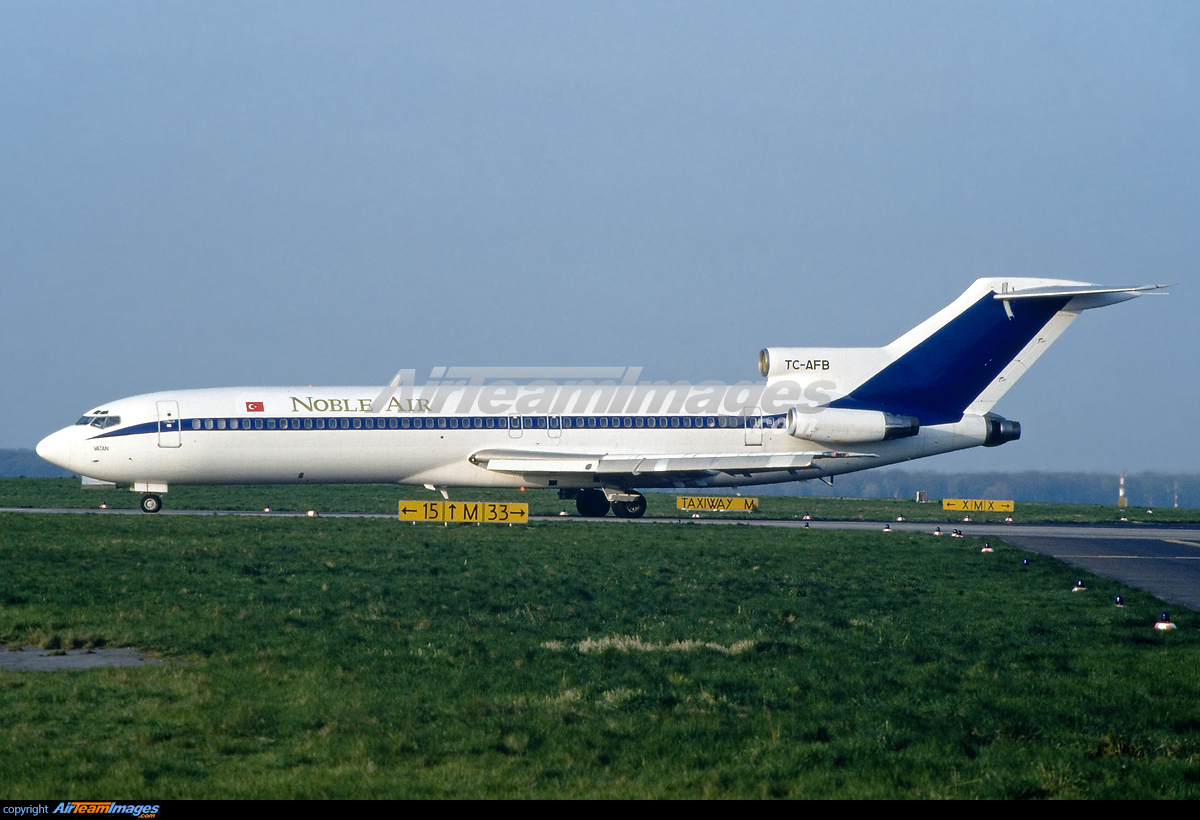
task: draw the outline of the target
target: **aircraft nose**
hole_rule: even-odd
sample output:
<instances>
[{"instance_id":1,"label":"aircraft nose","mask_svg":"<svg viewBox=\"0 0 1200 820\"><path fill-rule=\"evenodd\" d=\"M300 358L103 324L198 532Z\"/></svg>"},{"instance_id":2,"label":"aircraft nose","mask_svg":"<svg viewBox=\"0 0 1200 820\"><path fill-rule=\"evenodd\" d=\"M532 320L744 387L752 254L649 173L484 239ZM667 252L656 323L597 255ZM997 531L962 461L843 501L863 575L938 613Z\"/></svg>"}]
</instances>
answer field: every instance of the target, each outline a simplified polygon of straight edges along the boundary
<instances>
[{"instance_id":1,"label":"aircraft nose","mask_svg":"<svg viewBox=\"0 0 1200 820\"><path fill-rule=\"evenodd\" d=\"M70 443L67 435L68 431L60 430L42 439L36 446L36 452L39 457L64 469L70 470Z\"/></svg>"}]
</instances>

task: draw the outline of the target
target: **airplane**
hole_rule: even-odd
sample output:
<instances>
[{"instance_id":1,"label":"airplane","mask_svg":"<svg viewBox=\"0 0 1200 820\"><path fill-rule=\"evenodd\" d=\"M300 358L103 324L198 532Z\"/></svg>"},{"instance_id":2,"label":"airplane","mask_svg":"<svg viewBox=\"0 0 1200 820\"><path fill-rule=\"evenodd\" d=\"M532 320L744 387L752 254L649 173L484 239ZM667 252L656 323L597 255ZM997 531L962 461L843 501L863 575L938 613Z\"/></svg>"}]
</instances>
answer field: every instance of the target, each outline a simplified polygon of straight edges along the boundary
<instances>
[{"instance_id":1,"label":"airplane","mask_svg":"<svg viewBox=\"0 0 1200 820\"><path fill-rule=\"evenodd\" d=\"M952 303L883 348L766 348L759 353L760 382L637 382L640 368L530 369L436 368L423 386L404 369L385 387L288 388L254 387L166 391L104 403L36 445L41 458L81 475L85 484L124 485L140 493L143 512L158 512L171 485L373 483L425 486L449 498L449 488L554 488L584 516L642 517L647 505L641 489L728 488L817 479L832 483L834 476L977 446L994 447L1020 438L1021 425L991 411L1000 398L1081 312L1128 300L1167 286L1105 287L1063 279L987 278L977 280ZM585 376L559 384L543 378L518 386L510 376Z\"/></svg>"}]
</instances>

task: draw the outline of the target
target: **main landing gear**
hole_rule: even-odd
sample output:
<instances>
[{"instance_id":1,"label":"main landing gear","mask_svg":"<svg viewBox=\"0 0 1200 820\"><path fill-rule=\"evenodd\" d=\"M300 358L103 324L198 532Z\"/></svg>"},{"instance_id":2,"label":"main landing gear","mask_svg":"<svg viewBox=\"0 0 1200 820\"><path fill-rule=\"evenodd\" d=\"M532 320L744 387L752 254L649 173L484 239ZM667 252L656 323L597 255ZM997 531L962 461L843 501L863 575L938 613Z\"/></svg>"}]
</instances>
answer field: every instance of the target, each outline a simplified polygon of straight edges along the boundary
<instances>
[{"instance_id":1,"label":"main landing gear","mask_svg":"<svg viewBox=\"0 0 1200 820\"><path fill-rule=\"evenodd\" d=\"M140 502L141 510L145 513L158 513L162 508L162 501L160 496L152 494L144 494Z\"/></svg>"},{"instance_id":2,"label":"main landing gear","mask_svg":"<svg viewBox=\"0 0 1200 820\"><path fill-rule=\"evenodd\" d=\"M647 507L646 498L639 493L625 493L626 497L633 495L632 500L615 500L610 503L604 492L598 489L581 489L576 497L576 506L581 516L588 517L604 517L611 508L616 516L622 518L639 518L644 515Z\"/></svg>"},{"instance_id":3,"label":"main landing gear","mask_svg":"<svg viewBox=\"0 0 1200 820\"><path fill-rule=\"evenodd\" d=\"M612 502L613 513L620 518L640 518L645 514L647 507L647 503L645 497L637 493L637 498L630 501L616 501Z\"/></svg>"}]
</instances>

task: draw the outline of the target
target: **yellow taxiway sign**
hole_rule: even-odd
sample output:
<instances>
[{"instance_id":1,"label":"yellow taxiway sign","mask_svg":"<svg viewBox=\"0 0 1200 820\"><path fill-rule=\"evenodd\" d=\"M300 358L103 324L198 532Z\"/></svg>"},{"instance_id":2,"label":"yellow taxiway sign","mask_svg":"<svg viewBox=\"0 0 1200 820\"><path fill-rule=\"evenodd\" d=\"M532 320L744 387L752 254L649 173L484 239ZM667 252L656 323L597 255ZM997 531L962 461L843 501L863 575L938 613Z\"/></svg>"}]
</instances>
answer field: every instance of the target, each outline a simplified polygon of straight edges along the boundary
<instances>
[{"instance_id":1,"label":"yellow taxiway sign","mask_svg":"<svg viewBox=\"0 0 1200 820\"><path fill-rule=\"evenodd\" d=\"M759 498L720 496L700 496L696 497L680 496L677 499L677 509L683 510L732 511L753 511L757 509Z\"/></svg>"},{"instance_id":2,"label":"yellow taxiway sign","mask_svg":"<svg viewBox=\"0 0 1200 820\"><path fill-rule=\"evenodd\" d=\"M943 510L972 511L1014 512L1014 502L1010 500L955 499L954 499L943 499Z\"/></svg>"},{"instance_id":3,"label":"yellow taxiway sign","mask_svg":"<svg viewBox=\"0 0 1200 820\"><path fill-rule=\"evenodd\" d=\"M523 524L528 522L528 503L431 501L399 501L399 520L404 521L479 523L518 523Z\"/></svg>"}]
</instances>

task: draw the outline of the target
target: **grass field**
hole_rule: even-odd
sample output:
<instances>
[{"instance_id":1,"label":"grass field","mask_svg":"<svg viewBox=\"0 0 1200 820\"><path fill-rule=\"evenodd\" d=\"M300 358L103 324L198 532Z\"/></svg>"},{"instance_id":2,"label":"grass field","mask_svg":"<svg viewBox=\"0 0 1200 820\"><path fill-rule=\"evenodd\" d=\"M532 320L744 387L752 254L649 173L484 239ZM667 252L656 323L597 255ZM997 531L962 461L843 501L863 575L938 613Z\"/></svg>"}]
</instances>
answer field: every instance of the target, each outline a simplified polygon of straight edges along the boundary
<instances>
[{"instance_id":1,"label":"grass field","mask_svg":"<svg viewBox=\"0 0 1200 820\"><path fill-rule=\"evenodd\" d=\"M174 487L163 496L165 509L198 510L230 510L325 511L396 513L398 499L433 500L442 496L426 489L385 485L340 485L336 486L252 485L248 486ZM900 515L911 521L950 523L962 521L963 514L943 510L939 502L919 504L911 500L818 498L761 495L757 513L702 513L705 518L735 518L799 519L808 514L818 519L891 521ZM0 478L0 507L97 508L102 501L110 508L136 509L141 495L124 490L82 490L79 479ZM1115 506L1019 503L1011 517L1018 523L1117 523L1123 514L1130 524L1169 523L1200 524L1200 508L1128 508L1120 512ZM529 502L531 515L556 515L563 509L575 516L575 502L559 500L555 490L461 490L450 493L455 500L496 500ZM676 493L647 493L648 517L677 517ZM971 513L973 521L1003 521L1005 513ZM754 496L754 488L746 488L745 495Z\"/></svg>"},{"instance_id":2,"label":"grass field","mask_svg":"<svg viewBox=\"0 0 1200 820\"><path fill-rule=\"evenodd\" d=\"M1078 571L1054 560L1004 547L982 555L978 541L919 535L662 524L619 528L579 521L512 527L410 526L387 520L0 515L0 640L11 646L136 646L173 661L167 666L48 673L0 672L0 794L5 798L218 797L1198 797L1200 789L1200 635L1182 610L1174 634L1151 629L1161 604L1146 594L1094 577L1086 594L1069 592Z\"/></svg>"}]
</instances>

